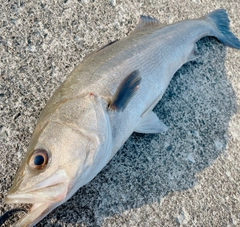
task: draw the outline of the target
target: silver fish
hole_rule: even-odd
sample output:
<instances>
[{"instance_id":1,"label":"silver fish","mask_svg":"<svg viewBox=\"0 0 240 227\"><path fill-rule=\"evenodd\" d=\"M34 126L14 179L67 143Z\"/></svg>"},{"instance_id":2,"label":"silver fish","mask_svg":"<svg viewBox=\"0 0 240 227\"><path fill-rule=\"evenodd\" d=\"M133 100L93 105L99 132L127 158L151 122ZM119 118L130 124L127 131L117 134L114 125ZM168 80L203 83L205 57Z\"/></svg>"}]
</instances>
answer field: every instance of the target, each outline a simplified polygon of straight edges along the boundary
<instances>
[{"instance_id":1,"label":"silver fish","mask_svg":"<svg viewBox=\"0 0 240 227\"><path fill-rule=\"evenodd\" d=\"M233 48L240 49L240 42L229 29L229 20L225 10L220 9L210 13L202 18L182 21L168 26L163 26L154 18L142 16L139 24L134 32L127 37L103 48L93 53L77 66L57 90L51 98L42 112L37 124L26 155L10 189L5 201L9 203L33 203L32 209L14 226L32 226L37 223L55 208L67 200L81 187L93 179L121 147L134 131L142 133L159 133L165 131L167 127L152 110L162 97L173 75L183 64L196 58L196 42L204 36L214 36L225 45Z\"/></svg>"}]
</instances>

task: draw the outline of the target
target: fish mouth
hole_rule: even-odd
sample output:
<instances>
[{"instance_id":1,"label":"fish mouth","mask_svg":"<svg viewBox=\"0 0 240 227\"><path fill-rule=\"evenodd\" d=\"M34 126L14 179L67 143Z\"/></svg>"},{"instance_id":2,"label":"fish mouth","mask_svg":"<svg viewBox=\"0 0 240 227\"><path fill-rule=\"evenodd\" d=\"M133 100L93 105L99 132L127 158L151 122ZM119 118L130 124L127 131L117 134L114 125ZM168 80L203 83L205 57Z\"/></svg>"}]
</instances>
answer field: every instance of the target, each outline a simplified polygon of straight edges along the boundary
<instances>
[{"instance_id":1,"label":"fish mouth","mask_svg":"<svg viewBox=\"0 0 240 227\"><path fill-rule=\"evenodd\" d=\"M13 223L15 227L29 227L33 226L39 222L41 220L56 207L58 206L65 201L66 193L66 188L63 184L59 184L50 188L50 187L40 190L38 190L24 194L16 193L10 194L9 193L5 199L6 204L7 203L22 203L33 204L32 206L26 215L21 218L17 223ZM56 194L53 196L45 196L47 195L42 193L47 190L48 190L49 193L49 189L51 189L51 191L55 191Z\"/></svg>"},{"instance_id":2,"label":"fish mouth","mask_svg":"<svg viewBox=\"0 0 240 227\"><path fill-rule=\"evenodd\" d=\"M34 203L29 212L24 216L16 223L13 225L16 227L31 227L38 223L44 217L55 208L54 204L48 203Z\"/></svg>"},{"instance_id":3,"label":"fish mouth","mask_svg":"<svg viewBox=\"0 0 240 227\"><path fill-rule=\"evenodd\" d=\"M28 213L19 220L17 221L19 222L15 223L12 225L10 226L19 227L32 227L36 224L42 219L49 213L57 206L60 204L37 203L35 205L34 203L32 207L28 212Z\"/></svg>"},{"instance_id":4,"label":"fish mouth","mask_svg":"<svg viewBox=\"0 0 240 227\"><path fill-rule=\"evenodd\" d=\"M69 181L65 171L58 170L51 176L41 182L36 184L32 186L24 187L21 188L13 186L6 197L5 200L6 203L22 203L33 204L33 205L27 214L16 223L13 225L16 227L23 227L27 226L28 227L33 226L39 222L42 219L56 207L65 202L66 198L68 194L69 185Z\"/></svg>"}]
</instances>

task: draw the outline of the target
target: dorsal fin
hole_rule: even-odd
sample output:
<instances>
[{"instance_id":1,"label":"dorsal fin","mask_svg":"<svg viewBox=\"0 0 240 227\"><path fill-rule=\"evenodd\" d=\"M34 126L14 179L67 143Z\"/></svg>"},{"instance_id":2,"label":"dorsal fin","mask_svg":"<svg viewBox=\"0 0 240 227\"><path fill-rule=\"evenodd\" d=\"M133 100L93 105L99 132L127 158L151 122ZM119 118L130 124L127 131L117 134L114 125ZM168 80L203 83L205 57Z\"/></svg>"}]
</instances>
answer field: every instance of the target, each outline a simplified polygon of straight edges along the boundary
<instances>
[{"instance_id":1,"label":"dorsal fin","mask_svg":"<svg viewBox=\"0 0 240 227\"><path fill-rule=\"evenodd\" d=\"M141 15L140 18L139 22L135 30L136 31L140 30L144 28L153 26L158 25L160 25L160 22L156 19L149 16L147 16Z\"/></svg>"},{"instance_id":2,"label":"dorsal fin","mask_svg":"<svg viewBox=\"0 0 240 227\"><path fill-rule=\"evenodd\" d=\"M118 39L113 41L112 41L109 43L103 46L99 49L96 51L98 52L111 45L118 41Z\"/></svg>"}]
</instances>

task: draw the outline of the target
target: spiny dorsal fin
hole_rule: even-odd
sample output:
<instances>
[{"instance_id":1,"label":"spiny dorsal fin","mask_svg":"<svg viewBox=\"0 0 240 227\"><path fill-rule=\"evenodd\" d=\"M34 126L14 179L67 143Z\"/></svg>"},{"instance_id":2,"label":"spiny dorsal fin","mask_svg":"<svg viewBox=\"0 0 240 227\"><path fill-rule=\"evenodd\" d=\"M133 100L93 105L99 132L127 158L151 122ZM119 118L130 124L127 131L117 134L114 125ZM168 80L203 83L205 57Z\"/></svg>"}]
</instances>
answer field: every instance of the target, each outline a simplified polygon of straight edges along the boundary
<instances>
[{"instance_id":1,"label":"spiny dorsal fin","mask_svg":"<svg viewBox=\"0 0 240 227\"><path fill-rule=\"evenodd\" d=\"M118 41L118 39L113 41L112 41L109 43L105 45L96 51L98 52L113 44Z\"/></svg>"},{"instance_id":2,"label":"spiny dorsal fin","mask_svg":"<svg viewBox=\"0 0 240 227\"><path fill-rule=\"evenodd\" d=\"M123 111L126 107L129 102L138 89L142 78L141 79L140 74L138 70L135 70L125 78L119 86L112 100L109 105L108 109L111 110L116 110Z\"/></svg>"},{"instance_id":3,"label":"spiny dorsal fin","mask_svg":"<svg viewBox=\"0 0 240 227\"><path fill-rule=\"evenodd\" d=\"M158 25L160 25L160 22L156 19L149 16L147 16L141 15L140 18L139 22L135 30L136 31L140 30L147 27Z\"/></svg>"}]
</instances>

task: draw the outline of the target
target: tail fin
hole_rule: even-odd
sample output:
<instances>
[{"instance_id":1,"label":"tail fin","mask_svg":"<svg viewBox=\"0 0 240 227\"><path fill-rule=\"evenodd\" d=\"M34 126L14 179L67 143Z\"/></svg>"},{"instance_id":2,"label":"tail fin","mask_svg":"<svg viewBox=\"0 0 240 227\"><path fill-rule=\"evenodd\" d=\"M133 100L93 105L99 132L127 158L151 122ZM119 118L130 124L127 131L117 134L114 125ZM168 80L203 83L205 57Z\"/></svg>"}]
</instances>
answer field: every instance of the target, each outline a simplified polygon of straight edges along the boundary
<instances>
[{"instance_id":1,"label":"tail fin","mask_svg":"<svg viewBox=\"0 0 240 227\"><path fill-rule=\"evenodd\" d=\"M230 19L229 21L228 15L224 9L218 9L206 15L207 20L211 22L217 30L216 38L225 45L233 48L240 49L240 42L238 38L230 31L229 25Z\"/></svg>"}]
</instances>

